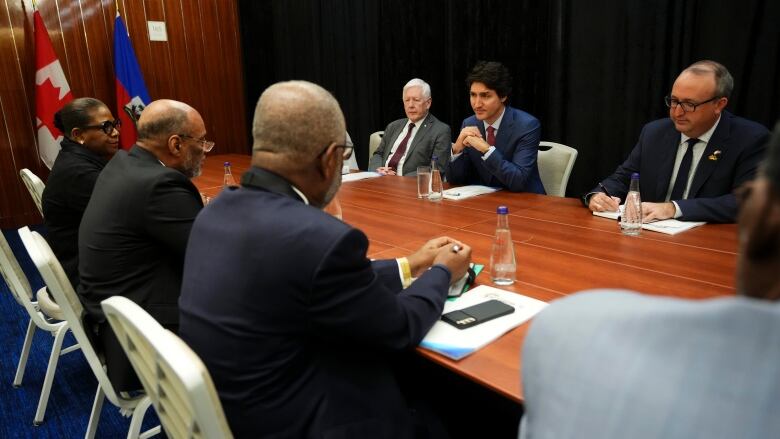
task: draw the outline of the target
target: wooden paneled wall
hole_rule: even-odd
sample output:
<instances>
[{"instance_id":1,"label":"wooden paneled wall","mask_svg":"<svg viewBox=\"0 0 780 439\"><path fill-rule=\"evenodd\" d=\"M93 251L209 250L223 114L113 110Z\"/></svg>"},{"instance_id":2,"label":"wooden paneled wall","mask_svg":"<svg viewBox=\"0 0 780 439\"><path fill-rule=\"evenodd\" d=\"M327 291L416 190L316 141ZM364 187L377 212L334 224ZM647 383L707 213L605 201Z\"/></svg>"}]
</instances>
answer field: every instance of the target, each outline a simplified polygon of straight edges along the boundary
<instances>
[{"instance_id":1,"label":"wooden paneled wall","mask_svg":"<svg viewBox=\"0 0 780 439\"><path fill-rule=\"evenodd\" d=\"M93 96L103 101L115 112L113 57L113 30L117 6L128 29L151 99L170 98L188 103L201 112L209 133L207 137L217 143L214 153L244 153L249 151L237 3L233 0L39 0L37 5L74 96ZM48 172L38 157L35 130L35 73L32 0L0 0L0 130L0 227L5 228L40 222L40 218L29 195L19 179L19 169L29 168L46 180ZM168 42L149 41L146 20L165 21L167 28Z\"/></svg>"}]
</instances>

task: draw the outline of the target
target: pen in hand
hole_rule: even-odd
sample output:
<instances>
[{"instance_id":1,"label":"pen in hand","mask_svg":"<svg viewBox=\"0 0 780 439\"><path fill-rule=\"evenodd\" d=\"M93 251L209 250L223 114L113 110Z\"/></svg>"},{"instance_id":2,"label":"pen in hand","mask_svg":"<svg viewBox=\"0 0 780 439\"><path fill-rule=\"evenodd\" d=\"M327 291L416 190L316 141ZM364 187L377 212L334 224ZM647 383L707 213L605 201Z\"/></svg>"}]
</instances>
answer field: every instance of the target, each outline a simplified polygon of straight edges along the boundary
<instances>
[{"instance_id":1,"label":"pen in hand","mask_svg":"<svg viewBox=\"0 0 780 439\"><path fill-rule=\"evenodd\" d=\"M612 198L612 196L603 184L604 183L599 182L598 185L605 194L606 195L611 198Z\"/></svg>"},{"instance_id":2,"label":"pen in hand","mask_svg":"<svg viewBox=\"0 0 780 439\"><path fill-rule=\"evenodd\" d=\"M452 249L451 249L453 253L458 253L460 250L461 249L459 245L455 244L456 245L453 245Z\"/></svg>"}]
</instances>

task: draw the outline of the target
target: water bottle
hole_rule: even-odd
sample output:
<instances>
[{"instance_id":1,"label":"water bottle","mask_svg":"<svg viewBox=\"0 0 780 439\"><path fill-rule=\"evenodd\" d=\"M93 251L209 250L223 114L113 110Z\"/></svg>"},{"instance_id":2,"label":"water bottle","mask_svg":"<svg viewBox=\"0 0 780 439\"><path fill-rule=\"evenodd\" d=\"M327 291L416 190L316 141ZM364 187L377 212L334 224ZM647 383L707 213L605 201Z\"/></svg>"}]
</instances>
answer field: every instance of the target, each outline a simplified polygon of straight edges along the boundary
<instances>
[{"instance_id":1,"label":"water bottle","mask_svg":"<svg viewBox=\"0 0 780 439\"><path fill-rule=\"evenodd\" d=\"M431 166L430 190L427 198L431 201L440 201L443 197L443 184L441 174L439 169L437 166L437 155L432 155Z\"/></svg>"},{"instance_id":2,"label":"water bottle","mask_svg":"<svg viewBox=\"0 0 780 439\"><path fill-rule=\"evenodd\" d=\"M633 236L639 235L642 228L642 212L638 173L632 173L629 190L624 205L624 209L621 216L620 226L623 234Z\"/></svg>"},{"instance_id":3,"label":"water bottle","mask_svg":"<svg viewBox=\"0 0 780 439\"><path fill-rule=\"evenodd\" d=\"M231 170L231 162L224 162L224 169L223 188L239 186L236 183Z\"/></svg>"},{"instance_id":4,"label":"water bottle","mask_svg":"<svg viewBox=\"0 0 780 439\"><path fill-rule=\"evenodd\" d=\"M514 249L508 222L508 208L500 205L497 209L497 225L495 235L495 239L492 247L490 259L490 269L492 281L497 285L506 286L514 283L516 276L516 265Z\"/></svg>"}]
</instances>

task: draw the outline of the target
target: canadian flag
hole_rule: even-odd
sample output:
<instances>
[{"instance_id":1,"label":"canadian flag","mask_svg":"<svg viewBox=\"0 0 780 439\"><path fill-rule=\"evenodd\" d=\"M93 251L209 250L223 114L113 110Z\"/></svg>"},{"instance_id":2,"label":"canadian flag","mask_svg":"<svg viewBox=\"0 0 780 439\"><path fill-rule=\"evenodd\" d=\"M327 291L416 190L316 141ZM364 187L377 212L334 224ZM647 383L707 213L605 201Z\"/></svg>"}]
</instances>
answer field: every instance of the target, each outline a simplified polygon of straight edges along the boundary
<instances>
[{"instance_id":1,"label":"canadian flag","mask_svg":"<svg viewBox=\"0 0 780 439\"><path fill-rule=\"evenodd\" d=\"M38 10L34 14L36 74L36 124L39 154L45 165L51 169L60 149L60 145L63 135L54 125L54 116L64 105L74 99L60 63L54 51L49 35Z\"/></svg>"}]
</instances>

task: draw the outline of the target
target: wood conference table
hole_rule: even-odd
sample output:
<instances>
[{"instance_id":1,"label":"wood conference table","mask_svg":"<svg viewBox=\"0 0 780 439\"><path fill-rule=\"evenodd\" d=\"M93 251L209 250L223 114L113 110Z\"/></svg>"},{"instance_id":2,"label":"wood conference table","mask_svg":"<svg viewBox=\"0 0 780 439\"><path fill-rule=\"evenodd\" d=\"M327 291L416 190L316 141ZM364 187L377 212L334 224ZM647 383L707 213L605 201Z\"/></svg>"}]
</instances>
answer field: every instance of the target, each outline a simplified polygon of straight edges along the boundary
<instances>
[{"instance_id":1,"label":"wood conference table","mask_svg":"<svg viewBox=\"0 0 780 439\"><path fill-rule=\"evenodd\" d=\"M511 286L502 288L547 302L582 290L594 288L616 288L636 290L649 294L698 299L734 294L737 236L735 225L708 224L673 236L646 231L636 238L622 235L615 221L593 216L577 199L501 191L464 200L432 202L417 198L416 178L388 176L344 183L338 193L345 222L364 231L370 241L369 258L392 258L408 255L433 237L446 235L471 245L473 262L487 265L485 271L477 277L477 284L492 285L487 267L496 224L496 206L507 205L510 213L509 221L517 259L517 281ZM457 362L422 348L418 349L421 355L518 403L522 403L521 364L521 347L530 323L526 323L473 354ZM227 154L207 157L202 176L193 180L201 191L211 197L219 195L223 178L223 162L230 161L236 180L250 165L250 156Z\"/></svg>"}]
</instances>

